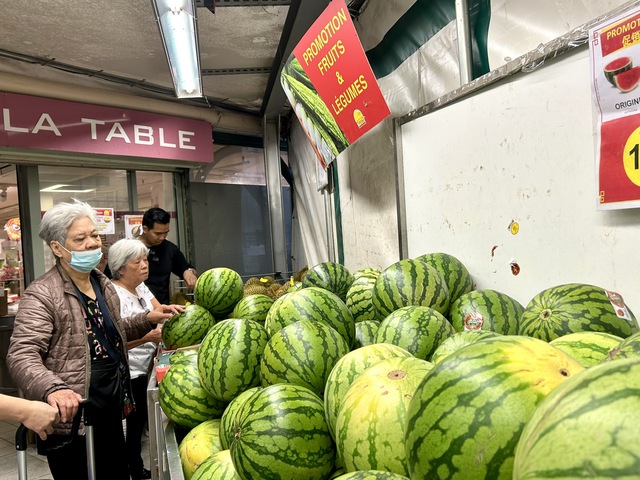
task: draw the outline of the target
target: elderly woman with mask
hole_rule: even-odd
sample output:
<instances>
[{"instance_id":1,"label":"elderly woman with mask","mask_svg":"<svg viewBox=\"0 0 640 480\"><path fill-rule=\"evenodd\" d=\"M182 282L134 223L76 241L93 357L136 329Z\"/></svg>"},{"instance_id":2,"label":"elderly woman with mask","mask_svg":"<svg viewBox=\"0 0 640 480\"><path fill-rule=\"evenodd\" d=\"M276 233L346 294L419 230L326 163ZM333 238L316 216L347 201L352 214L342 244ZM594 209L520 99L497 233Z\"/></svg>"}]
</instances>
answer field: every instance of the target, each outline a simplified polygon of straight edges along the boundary
<instances>
[{"instance_id":1,"label":"elderly woman with mask","mask_svg":"<svg viewBox=\"0 0 640 480\"><path fill-rule=\"evenodd\" d=\"M126 419L127 432L126 439L128 462L132 480L151 479L151 472L144 467L141 451L141 440L147 420L146 388L148 383L148 376L158 344L162 341L160 325L148 333L141 339L132 341L127 343L131 376L132 394L137 408ZM133 239L122 239L110 246L108 254L108 263L112 276L112 280L120 299L120 312L123 317L129 317L161 306L144 282L149 276L148 249L141 241ZM183 306L174 305L175 310L184 310Z\"/></svg>"},{"instance_id":2,"label":"elderly woman with mask","mask_svg":"<svg viewBox=\"0 0 640 480\"><path fill-rule=\"evenodd\" d=\"M44 400L59 411L60 421L51 435L39 445L39 451L46 454L54 480L82 479L87 477L85 445L84 436L70 437L71 423L83 399L89 399L94 419L94 445L97 479L129 480L122 417L132 410L129 370L126 348L127 341L143 337L157 324L173 316L170 307L162 307L127 318L121 316L119 298L111 281L96 268L102 257L101 243L94 211L88 204L76 200L72 203L57 203L45 213L41 222L39 235L50 248L56 258L55 266L28 286L21 299L7 356L7 364L10 374L27 399Z\"/></svg>"}]
</instances>

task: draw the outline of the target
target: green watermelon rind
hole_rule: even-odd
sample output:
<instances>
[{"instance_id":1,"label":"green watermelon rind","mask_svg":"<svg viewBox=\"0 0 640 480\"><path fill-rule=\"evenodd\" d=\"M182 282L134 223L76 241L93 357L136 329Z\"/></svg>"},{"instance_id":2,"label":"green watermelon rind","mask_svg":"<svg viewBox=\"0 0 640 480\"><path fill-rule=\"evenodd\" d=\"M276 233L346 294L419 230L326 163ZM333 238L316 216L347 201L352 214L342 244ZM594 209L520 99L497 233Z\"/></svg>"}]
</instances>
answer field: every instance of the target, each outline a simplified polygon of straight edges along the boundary
<instances>
[{"instance_id":1,"label":"green watermelon rind","mask_svg":"<svg viewBox=\"0 0 640 480\"><path fill-rule=\"evenodd\" d=\"M236 271L225 267L216 267L205 271L198 278L194 287L194 297L195 303L204 307L216 318L224 318L227 314L231 313L236 304L243 296L243 291L244 285L240 276Z\"/></svg>"},{"instance_id":2,"label":"green watermelon rind","mask_svg":"<svg viewBox=\"0 0 640 480\"><path fill-rule=\"evenodd\" d=\"M627 306L624 306L629 318L619 317L609 297L614 295L624 303L619 295L594 285L578 283L569 283L548 288L538 293L527 305L521 317L518 330L518 335L525 335L549 341L567 334L582 331L599 331L625 338L640 330L636 318Z\"/></svg>"},{"instance_id":3,"label":"green watermelon rind","mask_svg":"<svg viewBox=\"0 0 640 480\"><path fill-rule=\"evenodd\" d=\"M322 480L328 478L334 467L335 457L335 449L324 416L322 400L310 390L301 386L283 383L266 387L249 398L242 406L236 416L235 435L230 447L231 455L236 471L241 478L266 479L289 479Z\"/></svg>"},{"instance_id":4,"label":"green watermelon rind","mask_svg":"<svg viewBox=\"0 0 640 480\"><path fill-rule=\"evenodd\" d=\"M518 333L519 322L525 308L515 299L505 293L491 289L480 289L468 292L460 296L449 308L448 317L456 331L473 330L477 329L493 331L503 335L514 335Z\"/></svg>"},{"instance_id":5,"label":"green watermelon rind","mask_svg":"<svg viewBox=\"0 0 640 480\"><path fill-rule=\"evenodd\" d=\"M339 263L329 261L316 264L307 271L302 280L302 288L315 287L323 288L335 294L345 302L348 289L354 281L354 277L345 266Z\"/></svg>"},{"instance_id":6,"label":"green watermelon rind","mask_svg":"<svg viewBox=\"0 0 640 480\"><path fill-rule=\"evenodd\" d=\"M228 403L245 390L260 385L260 365L263 353L268 341L268 335L265 328L260 324L251 320L239 319L227 319L214 325L202 341L198 357L198 370L203 386L212 397Z\"/></svg>"},{"instance_id":7,"label":"green watermelon rind","mask_svg":"<svg viewBox=\"0 0 640 480\"><path fill-rule=\"evenodd\" d=\"M557 387L538 406L522 433L515 454L513 480L553 478L577 479L582 478L594 478L627 479L638 478L638 461L640 449L637 439L637 429L640 424L640 358L627 358L614 362L601 364L585 370Z\"/></svg>"},{"instance_id":8,"label":"green watermelon rind","mask_svg":"<svg viewBox=\"0 0 640 480\"><path fill-rule=\"evenodd\" d=\"M173 350L199 344L208 331L215 324L215 319L207 309L199 305L192 304L185 306L184 312L175 315L168 321L163 324L162 329L162 340L167 349Z\"/></svg>"}]
</instances>

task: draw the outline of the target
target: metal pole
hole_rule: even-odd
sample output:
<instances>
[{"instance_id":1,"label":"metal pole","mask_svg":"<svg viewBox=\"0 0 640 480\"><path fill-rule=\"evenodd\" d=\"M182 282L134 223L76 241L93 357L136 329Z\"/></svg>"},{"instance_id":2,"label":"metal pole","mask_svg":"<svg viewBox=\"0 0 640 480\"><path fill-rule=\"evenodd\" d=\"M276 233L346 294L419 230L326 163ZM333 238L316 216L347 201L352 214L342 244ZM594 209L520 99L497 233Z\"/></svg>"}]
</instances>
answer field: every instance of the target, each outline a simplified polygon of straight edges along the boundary
<instances>
[{"instance_id":1,"label":"metal pole","mask_svg":"<svg viewBox=\"0 0 640 480\"><path fill-rule=\"evenodd\" d=\"M468 2L467 0L455 0L456 20L458 43L459 69L460 73L460 86L464 85L468 83L472 80L472 64L471 41Z\"/></svg>"}]
</instances>

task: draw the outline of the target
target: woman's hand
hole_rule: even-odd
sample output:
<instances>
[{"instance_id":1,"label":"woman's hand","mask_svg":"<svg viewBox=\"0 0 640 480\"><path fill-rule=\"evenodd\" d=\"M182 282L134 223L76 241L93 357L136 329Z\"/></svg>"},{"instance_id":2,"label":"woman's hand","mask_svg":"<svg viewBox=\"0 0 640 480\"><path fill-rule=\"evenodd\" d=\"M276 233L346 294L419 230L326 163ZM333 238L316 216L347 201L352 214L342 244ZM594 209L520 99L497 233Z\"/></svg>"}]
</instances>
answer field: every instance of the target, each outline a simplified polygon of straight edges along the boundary
<instances>
[{"instance_id":1,"label":"woman's hand","mask_svg":"<svg viewBox=\"0 0 640 480\"><path fill-rule=\"evenodd\" d=\"M152 342L158 345L162 340L162 324L159 324L140 339L141 341L140 343Z\"/></svg>"},{"instance_id":2,"label":"woman's hand","mask_svg":"<svg viewBox=\"0 0 640 480\"><path fill-rule=\"evenodd\" d=\"M82 397L71 389L62 389L53 392L47 396L47 403L53 407L59 412L60 418L63 423L70 422L77 413L80 402L82 402Z\"/></svg>"},{"instance_id":3,"label":"woman's hand","mask_svg":"<svg viewBox=\"0 0 640 480\"><path fill-rule=\"evenodd\" d=\"M21 421L27 428L37 433L42 440L46 440L48 435L53 434L53 425L59 421L60 419L57 409L46 403L39 401L33 401L25 400L24 404L21 408L24 416Z\"/></svg>"},{"instance_id":4,"label":"woman's hand","mask_svg":"<svg viewBox=\"0 0 640 480\"><path fill-rule=\"evenodd\" d=\"M158 324L170 319L175 315L184 312L185 307L182 305L163 305L161 304L153 310L147 314L147 320L152 323Z\"/></svg>"}]
</instances>

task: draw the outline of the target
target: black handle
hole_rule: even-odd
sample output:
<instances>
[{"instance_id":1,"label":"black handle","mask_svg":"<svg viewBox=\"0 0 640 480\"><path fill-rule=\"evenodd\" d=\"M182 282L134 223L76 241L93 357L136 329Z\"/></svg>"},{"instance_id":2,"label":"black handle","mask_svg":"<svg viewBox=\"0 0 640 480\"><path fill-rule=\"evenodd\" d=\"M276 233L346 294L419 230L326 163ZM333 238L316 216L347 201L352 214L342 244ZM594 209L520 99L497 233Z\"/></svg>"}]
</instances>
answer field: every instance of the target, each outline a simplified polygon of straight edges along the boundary
<instances>
[{"instance_id":1,"label":"black handle","mask_svg":"<svg viewBox=\"0 0 640 480\"><path fill-rule=\"evenodd\" d=\"M92 425L92 420L89 405L89 400L84 400L79 403L78 410L72 422L72 428L70 436L70 440L74 439L78 433L82 417L83 409L85 416L85 425L89 426ZM16 432L15 440L16 450L21 451L26 451L28 444L28 433L29 429L23 424L20 424ZM64 442L61 446L50 448L50 450L54 450L69 443L70 442Z\"/></svg>"}]
</instances>

